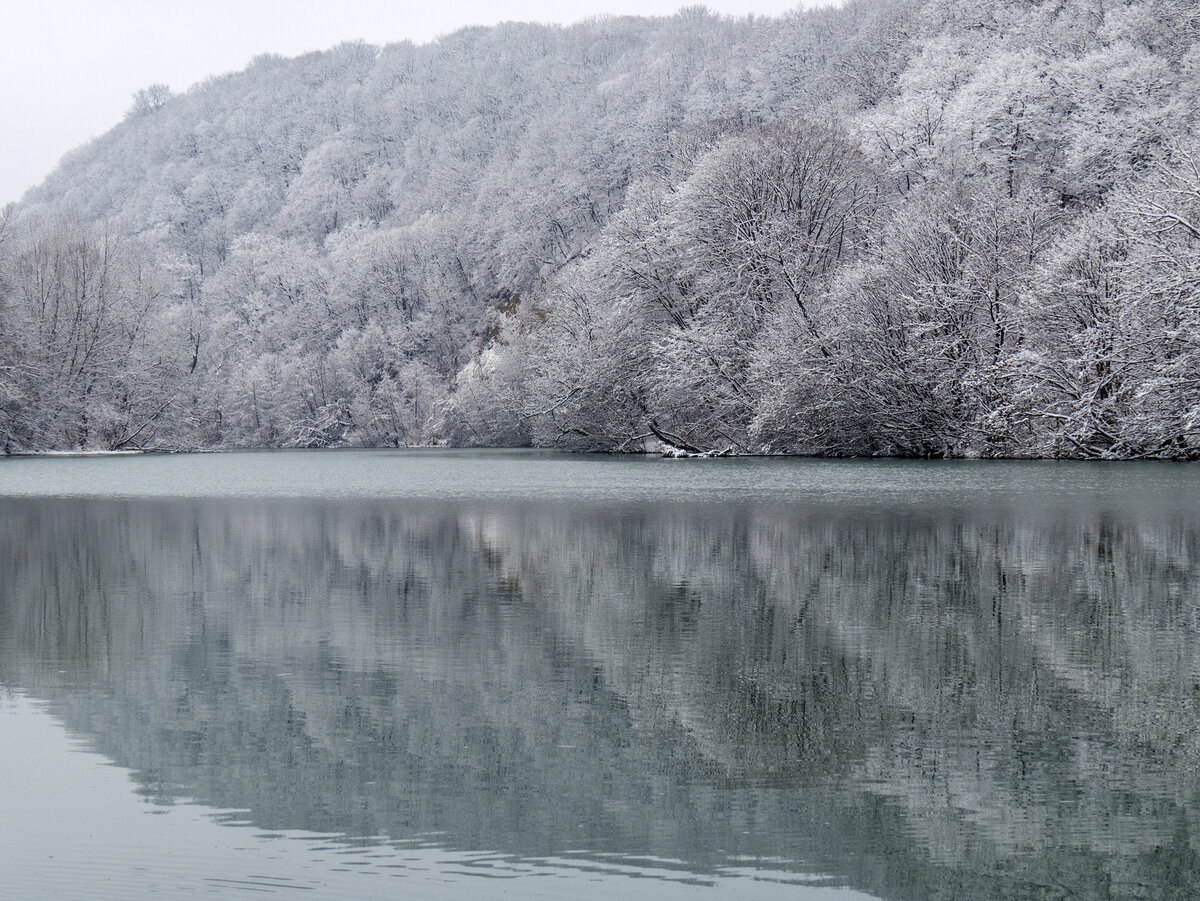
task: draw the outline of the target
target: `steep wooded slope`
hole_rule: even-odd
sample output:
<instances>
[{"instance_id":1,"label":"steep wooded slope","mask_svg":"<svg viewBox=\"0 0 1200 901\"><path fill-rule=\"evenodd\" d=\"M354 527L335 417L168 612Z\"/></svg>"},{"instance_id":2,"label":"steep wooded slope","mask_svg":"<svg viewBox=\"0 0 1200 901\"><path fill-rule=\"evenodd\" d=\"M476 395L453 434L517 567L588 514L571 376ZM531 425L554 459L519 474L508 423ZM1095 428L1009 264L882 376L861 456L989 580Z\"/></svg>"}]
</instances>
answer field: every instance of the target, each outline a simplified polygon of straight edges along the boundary
<instances>
[{"instance_id":1,"label":"steep wooded slope","mask_svg":"<svg viewBox=\"0 0 1200 901\"><path fill-rule=\"evenodd\" d=\"M55 174L6 214L0 234L0 437L6 449L527 442L590 449L681 448L820 453L1195 456L1200 448L1200 300L1197 296L1200 184L1192 137L1199 57L1194 3L989 3L873 0L777 19L725 19L692 7L669 19L604 19L569 28L513 24L460 31L428 46L350 44L292 60L269 57L175 97L149 93L113 131L68 156Z\"/></svg>"}]
</instances>

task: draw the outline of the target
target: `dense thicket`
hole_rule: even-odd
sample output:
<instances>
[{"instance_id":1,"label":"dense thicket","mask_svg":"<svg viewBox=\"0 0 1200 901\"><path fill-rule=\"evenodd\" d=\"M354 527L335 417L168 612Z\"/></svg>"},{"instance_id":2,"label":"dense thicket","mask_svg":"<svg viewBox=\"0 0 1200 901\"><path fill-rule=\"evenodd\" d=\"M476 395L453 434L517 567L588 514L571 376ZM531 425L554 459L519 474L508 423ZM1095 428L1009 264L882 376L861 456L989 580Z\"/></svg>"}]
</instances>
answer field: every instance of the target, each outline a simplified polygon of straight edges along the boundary
<instances>
[{"instance_id":1,"label":"dense thicket","mask_svg":"<svg viewBox=\"0 0 1200 901\"><path fill-rule=\"evenodd\" d=\"M726 19L692 7L668 19L603 19L568 28L513 24L462 30L426 46L350 44L291 60L269 57L175 97L158 84L140 92L124 122L74 154L0 221L0 443L5 449L534 443L591 450L675 449L857 454L1200 457L1200 13L1193 1L867 0L778 18Z\"/></svg>"}]
</instances>

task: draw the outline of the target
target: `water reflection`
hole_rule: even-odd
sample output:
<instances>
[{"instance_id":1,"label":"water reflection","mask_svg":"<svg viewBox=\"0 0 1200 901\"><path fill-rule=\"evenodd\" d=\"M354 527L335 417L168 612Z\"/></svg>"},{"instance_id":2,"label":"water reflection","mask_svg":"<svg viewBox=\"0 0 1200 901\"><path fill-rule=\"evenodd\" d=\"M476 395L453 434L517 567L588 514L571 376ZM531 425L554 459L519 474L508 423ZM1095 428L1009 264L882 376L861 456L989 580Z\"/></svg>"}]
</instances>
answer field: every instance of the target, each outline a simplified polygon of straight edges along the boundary
<instances>
[{"instance_id":1,"label":"water reflection","mask_svg":"<svg viewBox=\"0 0 1200 901\"><path fill-rule=\"evenodd\" d=\"M702 880L741 866L782 877L816 872L885 898L1195 897L1200 894L1197 817L1200 807L1200 517L1183 508L1137 513L1037 508L855 511L680 505L656 511L552 505L258 500L178 501L4 500L0 513L0 682L40 698L106 757L134 771L139 790L154 801L243 810L256 827L439 845L518 859L651 867Z\"/></svg>"}]
</instances>

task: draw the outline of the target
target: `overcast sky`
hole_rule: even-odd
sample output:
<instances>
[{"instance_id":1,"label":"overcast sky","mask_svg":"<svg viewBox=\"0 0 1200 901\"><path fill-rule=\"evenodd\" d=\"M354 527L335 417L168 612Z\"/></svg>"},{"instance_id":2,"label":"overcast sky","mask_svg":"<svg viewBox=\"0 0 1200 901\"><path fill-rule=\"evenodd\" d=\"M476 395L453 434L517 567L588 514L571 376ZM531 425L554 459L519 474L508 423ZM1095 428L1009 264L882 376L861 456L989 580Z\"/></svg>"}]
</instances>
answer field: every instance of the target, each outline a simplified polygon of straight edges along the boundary
<instances>
[{"instance_id":1,"label":"overcast sky","mask_svg":"<svg viewBox=\"0 0 1200 901\"><path fill-rule=\"evenodd\" d=\"M405 39L424 42L465 25L520 20L569 23L600 13L653 15L674 13L686 0L431 0L339 0L44 0L8 4L0 42L0 206L19 197L27 188L41 181L67 151L108 130L122 118L136 89L162 81L178 92L209 76L242 69L256 54L271 52L291 56L359 38L378 44ZM800 5L801 0L710 0L703 5L724 15L778 14Z\"/></svg>"}]
</instances>

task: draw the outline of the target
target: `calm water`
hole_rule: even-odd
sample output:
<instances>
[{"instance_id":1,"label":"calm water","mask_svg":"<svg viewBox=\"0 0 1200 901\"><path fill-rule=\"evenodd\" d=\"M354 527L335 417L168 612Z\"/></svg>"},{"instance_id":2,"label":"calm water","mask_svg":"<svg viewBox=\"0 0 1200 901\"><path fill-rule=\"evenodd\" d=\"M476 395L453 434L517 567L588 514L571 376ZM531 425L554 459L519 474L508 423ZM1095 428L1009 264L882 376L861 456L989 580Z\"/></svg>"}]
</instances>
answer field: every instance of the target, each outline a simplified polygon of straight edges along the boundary
<instances>
[{"instance_id":1,"label":"calm water","mask_svg":"<svg viewBox=\"0 0 1200 901\"><path fill-rule=\"evenodd\" d=\"M0 898L151 898L263 894L309 898L444 897L915 899L1200 898L1200 469L1190 465L601 459L526 453L300 452L196 456L0 460Z\"/></svg>"}]
</instances>

